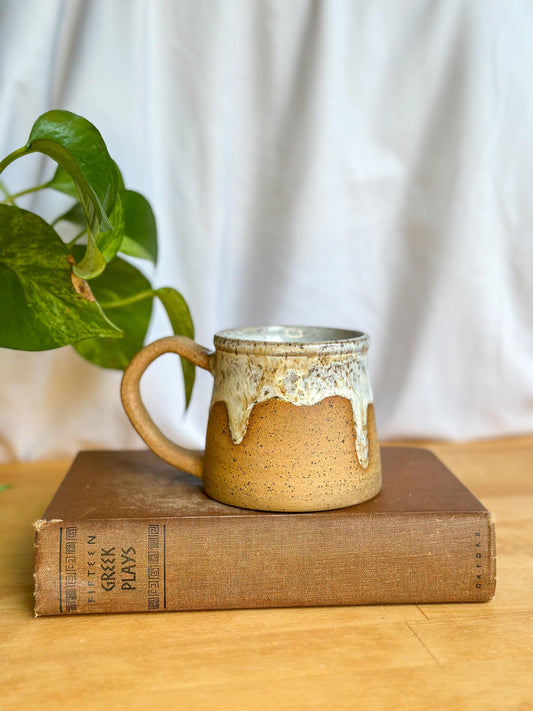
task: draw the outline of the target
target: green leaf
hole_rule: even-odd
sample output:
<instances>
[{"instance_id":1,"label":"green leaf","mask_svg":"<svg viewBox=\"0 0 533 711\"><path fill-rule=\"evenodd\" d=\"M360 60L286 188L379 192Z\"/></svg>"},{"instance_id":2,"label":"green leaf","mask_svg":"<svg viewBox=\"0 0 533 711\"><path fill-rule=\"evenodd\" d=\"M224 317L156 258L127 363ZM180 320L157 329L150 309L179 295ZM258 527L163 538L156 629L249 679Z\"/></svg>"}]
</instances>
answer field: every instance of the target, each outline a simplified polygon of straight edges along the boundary
<instances>
[{"instance_id":1,"label":"green leaf","mask_svg":"<svg viewBox=\"0 0 533 711\"><path fill-rule=\"evenodd\" d=\"M27 144L23 147L13 152L0 163L0 172L14 160L29 153L40 152L55 160L71 177L76 188L88 225L88 242L85 256L73 270L80 277L86 279L93 278L102 272L106 265L106 261L99 248L99 234L113 230L108 218L113 209L121 182L120 172L108 152L104 141L96 127L84 118L68 111L52 110L39 117L33 126ZM62 183L59 175L58 184Z\"/></svg>"},{"instance_id":2,"label":"green leaf","mask_svg":"<svg viewBox=\"0 0 533 711\"><path fill-rule=\"evenodd\" d=\"M124 211L124 236L120 250L124 254L150 260L156 265L158 252L156 220L149 202L139 193L129 190L125 190L120 193Z\"/></svg>"},{"instance_id":3,"label":"green leaf","mask_svg":"<svg viewBox=\"0 0 533 711\"><path fill-rule=\"evenodd\" d=\"M124 337L120 339L99 338L82 341L74 346L80 355L91 362L106 368L124 369L135 354L142 348L151 316L153 292L149 281L134 267L118 257L111 262L100 276L91 281L91 289L104 310L124 332ZM125 302L121 307L116 305Z\"/></svg>"},{"instance_id":4,"label":"green leaf","mask_svg":"<svg viewBox=\"0 0 533 711\"><path fill-rule=\"evenodd\" d=\"M58 165L53 177L46 185L45 187L54 189L78 200L78 193L75 185L69 173L60 165Z\"/></svg>"},{"instance_id":5,"label":"green leaf","mask_svg":"<svg viewBox=\"0 0 533 711\"><path fill-rule=\"evenodd\" d=\"M153 290L148 279L129 263L117 256L107 267L104 273L91 282L92 291L104 310L123 331L125 335L123 339L91 339L78 343L74 346L78 353L91 362L104 367L120 369L126 368L132 358L143 346L151 316L153 296L159 297L167 313L174 333L194 338L194 328L189 309L183 296L174 289L166 287ZM195 377L195 368L188 360L181 358L185 389L186 407L190 403ZM75 248L74 255L81 248Z\"/></svg>"},{"instance_id":6,"label":"green leaf","mask_svg":"<svg viewBox=\"0 0 533 711\"><path fill-rule=\"evenodd\" d=\"M15 206L0 205L0 283L2 287L2 298L0 302L0 346L22 350L45 350L70 344L86 338L99 336L118 337L122 332L108 320L96 302L90 300L90 293L85 282L73 276L67 247L51 226L38 216Z\"/></svg>"},{"instance_id":7,"label":"green leaf","mask_svg":"<svg viewBox=\"0 0 533 711\"><path fill-rule=\"evenodd\" d=\"M110 221L113 226L111 230L101 233L98 240L100 253L107 263L114 259L120 249L124 234L124 214L121 197L119 192L113 210L110 216Z\"/></svg>"},{"instance_id":8,"label":"green leaf","mask_svg":"<svg viewBox=\"0 0 533 711\"><path fill-rule=\"evenodd\" d=\"M11 488L12 484L0 484L0 492L2 492L10 488Z\"/></svg>"},{"instance_id":9,"label":"green leaf","mask_svg":"<svg viewBox=\"0 0 533 711\"><path fill-rule=\"evenodd\" d=\"M99 250L107 263L113 259L118 252L124 237L124 226L125 212L123 204L123 179L117 164L113 162L115 167L119 189L113 210L108 218L113 228L102 233L98 236ZM57 190L77 199L78 193L71 176L59 165L53 177L45 187ZM72 207L56 219L55 222L64 221L70 222L84 228L87 224L82 204L78 200ZM76 266L78 271L83 270L81 263ZM156 237L156 251L157 249L157 235ZM132 217L139 219L138 215Z\"/></svg>"},{"instance_id":10,"label":"green leaf","mask_svg":"<svg viewBox=\"0 0 533 711\"><path fill-rule=\"evenodd\" d=\"M104 270L107 264L105 258L99 249L94 238L90 232L88 232L87 239L87 244L85 254L80 262L73 266L73 271L80 279L93 279L101 274Z\"/></svg>"},{"instance_id":11,"label":"green leaf","mask_svg":"<svg viewBox=\"0 0 533 711\"><path fill-rule=\"evenodd\" d=\"M6 157L0 164L0 172L14 160L29 153L40 152L55 160L72 178L88 219L89 226L95 234L100 228L109 229L106 216L111 212L119 186L119 174L115 162L111 159L104 141L96 127L84 118L68 111L52 110L39 117L33 125L28 141L25 146Z\"/></svg>"},{"instance_id":12,"label":"green leaf","mask_svg":"<svg viewBox=\"0 0 533 711\"><path fill-rule=\"evenodd\" d=\"M167 313L174 333L178 335L183 335L193 339L194 337L194 328L192 318L186 302L183 296L177 290L167 287L156 289L156 293L161 301ZM185 389L186 407L189 405L192 394L195 378L195 366L188 360L181 358Z\"/></svg>"},{"instance_id":13,"label":"green leaf","mask_svg":"<svg viewBox=\"0 0 533 711\"><path fill-rule=\"evenodd\" d=\"M85 218L81 204L77 201L70 209L54 220L54 224L63 221L69 222L78 226L82 228L86 227L86 223Z\"/></svg>"},{"instance_id":14,"label":"green leaf","mask_svg":"<svg viewBox=\"0 0 533 711\"><path fill-rule=\"evenodd\" d=\"M117 191L123 191L125 187L123 178L120 170L118 165L117 165L115 161L113 161L114 164L117 177Z\"/></svg>"}]
</instances>

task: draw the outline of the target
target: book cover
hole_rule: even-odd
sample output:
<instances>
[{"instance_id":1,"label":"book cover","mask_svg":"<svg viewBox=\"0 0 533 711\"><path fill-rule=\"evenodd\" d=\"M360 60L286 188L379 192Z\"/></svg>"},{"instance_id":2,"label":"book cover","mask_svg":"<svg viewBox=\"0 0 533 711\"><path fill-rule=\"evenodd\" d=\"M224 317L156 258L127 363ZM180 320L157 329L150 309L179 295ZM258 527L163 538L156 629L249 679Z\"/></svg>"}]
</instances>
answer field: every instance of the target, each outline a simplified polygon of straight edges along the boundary
<instances>
[{"instance_id":1,"label":"book cover","mask_svg":"<svg viewBox=\"0 0 533 711\"><path fill-rule=\"evenodd\" d=\"M495 535L490 513L429 450L409 447L382 447L383 488L380 494L364 504L332 511L308 513L273 513L234 508L214 501L204 494L200 480L169 466L148 451L80 451L43 516L35 525L35 615L272 607L480 601L491 600L495 591Z\"/></svg>"}]
</instances>

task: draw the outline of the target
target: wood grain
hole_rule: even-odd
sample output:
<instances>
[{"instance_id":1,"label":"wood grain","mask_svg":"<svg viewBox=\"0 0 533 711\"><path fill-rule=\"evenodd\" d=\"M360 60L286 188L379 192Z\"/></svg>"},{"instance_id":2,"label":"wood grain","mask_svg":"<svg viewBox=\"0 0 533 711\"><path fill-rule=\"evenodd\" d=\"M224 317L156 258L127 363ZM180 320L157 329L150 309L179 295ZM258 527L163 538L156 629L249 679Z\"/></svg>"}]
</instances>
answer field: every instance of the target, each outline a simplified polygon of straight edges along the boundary
<instances>
[{"instance_id":1,"label":"wood grain","mask_svg":"<svg viewBox=\"0 0 533 711\"><path fill-rule=\"evenodd\" d=\"M496 525L498 568L497 596L491 603L443 605L260 610L40 618L33 617L33 521L41 515L68 466L68 461L11 464L0 467L0 482L13 485L0 496L0 711L41 709L201 709L217 711L247 709L418 709L533 710L533 437L462 444L421 443L433 450L493 513Z\"/></svg>"}]
</instances>

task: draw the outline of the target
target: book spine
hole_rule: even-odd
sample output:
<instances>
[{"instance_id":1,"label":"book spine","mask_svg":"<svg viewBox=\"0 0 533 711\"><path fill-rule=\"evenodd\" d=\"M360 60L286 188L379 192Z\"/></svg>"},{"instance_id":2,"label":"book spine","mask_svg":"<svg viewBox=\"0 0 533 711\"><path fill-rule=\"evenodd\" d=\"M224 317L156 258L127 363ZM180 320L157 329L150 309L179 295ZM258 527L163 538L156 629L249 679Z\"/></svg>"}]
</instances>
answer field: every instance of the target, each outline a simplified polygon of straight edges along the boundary
<instances>
[{"instance_id":1,"label":"book spine","mask_svg":"<svg viewBox=\"0 0 533 711\"><path fill-rule=\"evenodd\" d=\"M329 517L325 515L213 516L155 520L41 521L36 524L35 570L35 615L272 607L483 601L493 598L495 586L494 530L487 511L464 514L408 514Z\"/></svg>"}]
</instances>

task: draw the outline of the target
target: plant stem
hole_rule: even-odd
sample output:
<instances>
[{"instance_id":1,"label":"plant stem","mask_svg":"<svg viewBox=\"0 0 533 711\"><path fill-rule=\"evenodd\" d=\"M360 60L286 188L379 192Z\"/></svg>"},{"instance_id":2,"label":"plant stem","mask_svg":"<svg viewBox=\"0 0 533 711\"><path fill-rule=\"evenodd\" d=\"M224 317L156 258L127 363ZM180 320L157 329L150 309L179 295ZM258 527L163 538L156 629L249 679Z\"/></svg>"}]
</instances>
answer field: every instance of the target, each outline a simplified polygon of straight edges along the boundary
<instances>
[{"instance_id":1,"label":"plant stem","mask_svg":"<svg viewBox=\"0 0 533 711\"><path fill-rule=\"evenodd\" d=\"M15 205L15 203L7 188L4 183L0 181L0 188L2 192L3 192L5 196L4 200L0 201L0 204L10 204Z\"/></svg>"},{"instance_id":2,"label":"plant stem","mask_svg":"<svg viewBox=\"0 0 533 711\"><path fill-rule=\"evenodd\" d=\"M46 183L41 185L23 190L13 194L8 193L2 185L2 189L5 193L6 197L0 204L4 204L9 203L14 204L14 200L25 195L44 189L48 187L48 183Z\"/></svg>"},{"instance_id":3,"label":"plant stem","mask_svg":"<svg viewBox=\"0 0 533 711\"><path fill-rule=\"evenodd\" d=\"M100 302L101 307L103 310L117 308L133 304L146 298L157 296L157 290L148 290L119 300L108 302Z\"/></svg>"},{"instance_id":4,"label":"plant stem","mask_svg":"<svg viewBox=\"0 0 533 711\"><path fill-rule=\"evenodd\" d=\"M67 243L67 247L69 248L75 244L82 236L86 234L87 231L85 227L81 232L76 235L71 241ZM57 220L52 225L56 224Z\"/></svg>"},{"instance_id":5,"label":"plant stem","mask_svg":"<svg viewBox=\"0 0 533 711\"><path fill-rule=\"evenodd\" d=\"M5 198L9 198L9 192L7 188L4 183L0 180L0 189L4 194L7 197Z\"/></svg>"}]
</instances>

